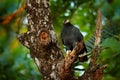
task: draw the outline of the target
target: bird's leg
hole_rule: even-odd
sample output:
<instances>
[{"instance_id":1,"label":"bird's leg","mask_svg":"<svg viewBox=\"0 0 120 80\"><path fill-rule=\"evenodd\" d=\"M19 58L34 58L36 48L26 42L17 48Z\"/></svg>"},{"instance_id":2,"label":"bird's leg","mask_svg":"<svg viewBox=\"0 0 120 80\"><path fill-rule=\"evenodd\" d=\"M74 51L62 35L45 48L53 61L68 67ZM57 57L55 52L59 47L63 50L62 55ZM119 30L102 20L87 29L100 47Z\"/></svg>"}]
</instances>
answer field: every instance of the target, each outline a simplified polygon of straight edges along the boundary
<instances>
[{"instance_id":1,"label":"bird's leg","mask_svg":"<svg viewBox=\"0 0 120 80\"><path fill-rule=\"evenodd\" d=\"M69 47L67 45L66 48L66 52L67 54L71 53L71 51Z\"/></svg>"},{"instance_id":2,"label":"bird's leg","mask_svg":"<svg viewBox=\"0 0 120 80\"><path fill-rule=\"evenodd\" d=\"M73 51L69 50L67 50L67 54L71 56L73 56Z\"/></svg>"},{"instance_id":3,"label":"bird's leg","mask_svg":"<svg viewBox=\"0 0 120 80\"><path fill-rule=\"evenodd\" d=\"M67 50L66 52L67 54L71 53L71 50Z\"/></svg>"},{"instance_id":4,"label":"bird's leg","mask_svg":"<svg viewBox=\"0 0 120 80\"><path fill-rule=\"evenodd\" d=\"M71 50L67 50L67 52L66 50L67 56L72 56L72 51Z\"/></svg>"}]
</instances>

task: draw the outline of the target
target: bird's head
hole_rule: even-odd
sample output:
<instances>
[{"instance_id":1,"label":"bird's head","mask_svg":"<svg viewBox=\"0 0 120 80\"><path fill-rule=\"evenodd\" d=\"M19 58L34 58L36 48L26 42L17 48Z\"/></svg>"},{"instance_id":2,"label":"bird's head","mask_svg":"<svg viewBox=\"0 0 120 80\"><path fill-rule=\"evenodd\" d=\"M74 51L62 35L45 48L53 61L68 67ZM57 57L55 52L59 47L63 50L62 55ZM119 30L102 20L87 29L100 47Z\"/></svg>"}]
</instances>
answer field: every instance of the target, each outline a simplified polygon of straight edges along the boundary
<instances>
[{"instance_id":1,"label":"bird's head","mask_svg":"<svg viewBox=\"0 0 120 80\"><path fill-rule=\"evenodd\" d=\"M67 24L71 22L67 19L66 21L65 19L63 24Z\"/></svg>"},{"instance_id":2,"label":"bird's head","mask_svg":"<svg viewBox=\"0 0 120 80\"><path fill-rule=\"evenodd\" d=\"M70 22L68 19L66 20L64 20L64 24L66 24Z\"/></svg>"},{"instance_id":3,"label":"bird's head","mask_svg":"<svg viewBox=\"0 0 120 80\"><path fill-rule=\"evenodd\" d=\"M70 27L72 25L68 19L66 20L64 20L63 26L66 27Z\"/></svg>"}]
</instances>

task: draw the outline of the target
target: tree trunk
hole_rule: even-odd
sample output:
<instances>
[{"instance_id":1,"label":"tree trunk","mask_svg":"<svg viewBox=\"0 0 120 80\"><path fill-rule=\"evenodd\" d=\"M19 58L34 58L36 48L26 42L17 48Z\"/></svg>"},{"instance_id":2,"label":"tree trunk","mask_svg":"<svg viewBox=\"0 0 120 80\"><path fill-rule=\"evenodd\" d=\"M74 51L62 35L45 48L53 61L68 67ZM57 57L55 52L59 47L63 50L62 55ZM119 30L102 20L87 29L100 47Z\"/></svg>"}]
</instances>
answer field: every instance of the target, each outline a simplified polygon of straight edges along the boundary
<instances>
[{"instance_id":1,"label":"tree trunk","mask_svg":"<svg viewBox=\"0 0 120 80\"><path fill-rule=\"evenodd\" d=\"M94 59L94 58L91 59L91 62L88 68L83 75L84 76L78 77L77 78L74 76L74 72L71 66L72 66L75 61L77 57L77 52L78 54L83 47L83 43L82 42L77 44L73 51L64 58L63 54L61 51L61 50L58 45L56 33L54 32L52 22L50 16L49 4L49 0L27 0L26 3L26 7L28 22L28 30L26 33L19 35L19 41L30 50L30 54L33 59L35 62L39 70L42 74L43 78L43 80L100 80L101 78L99 75L103 74L103 72L100 72L104 70L105 66L104 67L100 67L96 62L96 60L97 58ZM100 53L100 49L98 46L99 43L96 43L95 46L96 46L94 50L93 51L93 57L98 57L99 56L94 53ZM101 22L100 20L99 23ZM102 29L97 29L100 30ZM100 27L99 25L98 27ZM99 34L101 34L100 32ZM100 42L99 40L98 42Z\"/></svg>"},{"instance_id":2,"label":"tree trunk","mask_svg":"<svg viewBox=\"0 0 120 80\"><path fill-rule=\"evenodd\" d=\"M50 18L50 12L49 7L48 0L27 0L27 7L26 7L28 22L28 31L25 33L20 35L19 38L20 42L22 42L24 46L25 46L30 49L30 52L31 56L34 60L40 72L42 73L43 77L44 80L59 80L58 74L58 70L57 68L59 61L61 61L63 59L63 55L59 47L58 46L57 42L57 38L56 34L53 29L53 26L51 22L52 22Z\"/></svg>"}]
</instances>

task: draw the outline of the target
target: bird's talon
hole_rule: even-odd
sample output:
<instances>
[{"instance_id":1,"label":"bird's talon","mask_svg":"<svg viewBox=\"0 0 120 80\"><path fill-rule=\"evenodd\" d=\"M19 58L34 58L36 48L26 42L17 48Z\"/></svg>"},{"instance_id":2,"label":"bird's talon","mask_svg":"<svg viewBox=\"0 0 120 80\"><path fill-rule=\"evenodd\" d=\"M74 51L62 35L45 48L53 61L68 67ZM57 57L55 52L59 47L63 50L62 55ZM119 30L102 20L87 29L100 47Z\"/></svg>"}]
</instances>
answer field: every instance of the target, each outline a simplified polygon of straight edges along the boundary
<instances>
[{"instance_id":1,"label":"bird's talon","mask_svg":"<svg viewBox=\"0 0 120 80\"><path fill-rule=\"evenodd\" d=\"M71 57L73 53L72 54L72 50L69 54L70 54Z\"/></svg>"},{"instance_id":2,"label":"bird's talon","mask_svg":"<svg viewBox=\"0 0 120 80\"><path fill-rule=\"evenodd\" d=\"M71 50L67 50L67 52L65 53L70 54L71 52Z\"/></svg>"}]
</instances>

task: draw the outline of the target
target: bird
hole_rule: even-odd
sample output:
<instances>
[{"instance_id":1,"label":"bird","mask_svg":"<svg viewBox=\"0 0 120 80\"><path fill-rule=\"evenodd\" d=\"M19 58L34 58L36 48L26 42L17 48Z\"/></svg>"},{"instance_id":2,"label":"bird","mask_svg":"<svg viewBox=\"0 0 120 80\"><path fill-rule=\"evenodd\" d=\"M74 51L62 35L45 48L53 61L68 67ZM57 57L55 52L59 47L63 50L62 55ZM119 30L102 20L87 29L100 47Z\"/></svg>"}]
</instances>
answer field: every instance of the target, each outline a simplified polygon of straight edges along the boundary
<instances>
[{"instance_id":1,"label":"bird","mask_svg":"<svg viewBox=\"0 0 120 80\"><path fill-rule=\"evenodd\" d=\"M79 29L71 24L69 20L68 19L63 22L63 27L61 31L61 37L63 45L65 45L66 52L67 51L69 51L67 52L72 51L76 44L76 42L81 42L83 40L83 36ZM86 54L84 55L79 57L79 61L82 62L84 62L88 60L87 56L86 52L87 54L87 49L85 45L85 43L83 43L83 48L80 52L79 54Z\"/></svg>"}]
</instances>

